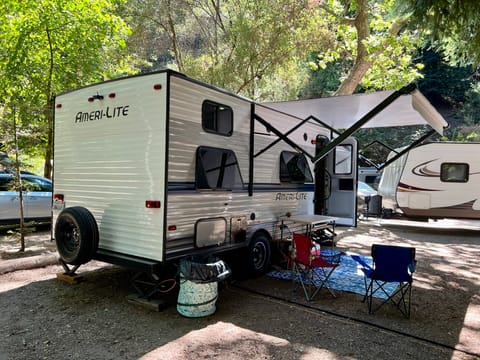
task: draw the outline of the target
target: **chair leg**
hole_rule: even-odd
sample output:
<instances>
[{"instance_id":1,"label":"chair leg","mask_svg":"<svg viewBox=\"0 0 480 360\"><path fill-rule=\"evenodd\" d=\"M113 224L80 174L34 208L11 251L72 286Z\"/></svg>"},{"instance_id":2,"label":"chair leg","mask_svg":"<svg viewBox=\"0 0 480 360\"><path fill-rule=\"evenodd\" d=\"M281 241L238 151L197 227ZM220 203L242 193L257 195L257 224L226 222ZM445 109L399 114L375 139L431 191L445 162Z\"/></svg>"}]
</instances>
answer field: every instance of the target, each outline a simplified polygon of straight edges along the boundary
<instances>
[{"instance_id":1,"label":"chair leg","mask_svg":"<svg viewBox=\"0 0 480 360\"><path fill-rule=\"evenodd\" d=\"M308 274L306 269L301 269L301 265L294 263L293 266L292 277L292 281L294 285L294 292L300 286L303 291L307 301L309 301L313 298L312 291L311 287L313 282Z\"/></svg>"},{"instance_id":2,"label":"chair leg","mask_svg":"<svg viewBox=\"0 0 480 360\"><path fill-rule=\"evenodd\" d=\"M410 283L399 283L398 287L394 292L390 294L386 291L384 287L387 282L380 282L372 280L369 285L367 292L368 296L368 304L369 314L373 313L380 309L385 303L390 302L395 305L398 309L405 317L410 318L411 304L411 297L412 287ZM380 304L377 307L373 308L373 297L376 293L381 291L386 297L386 299L382 299ZM375 282L379 286L375 289L372 288Z\"/></svg>"},{"instance_id":3,"label":"chair leg","mask_svg":"<svg viewBox=\"0 0 480 360\"><path fill-rule=\"evenodd\" d=\"M320 268L321 273L322 271L323 279L319 280L321 281L320 286L318 286L318 288L316 292L320 291L321 288L326 288L335 299L336 297L336 295L334 291L330 287L328 283L328 281L330 277L335 269L336 268L331 268L330 271L326 272L325 268Z\"/></svg>"}]
</instances>

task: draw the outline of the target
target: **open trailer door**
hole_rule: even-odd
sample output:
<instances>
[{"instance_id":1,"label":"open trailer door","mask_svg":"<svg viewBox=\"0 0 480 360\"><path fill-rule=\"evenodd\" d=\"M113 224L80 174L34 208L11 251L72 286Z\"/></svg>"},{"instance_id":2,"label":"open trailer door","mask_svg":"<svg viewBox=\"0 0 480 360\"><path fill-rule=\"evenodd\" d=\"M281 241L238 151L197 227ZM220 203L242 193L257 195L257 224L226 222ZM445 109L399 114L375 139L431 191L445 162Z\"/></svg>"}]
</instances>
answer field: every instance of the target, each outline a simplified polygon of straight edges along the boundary
<instances>
[{"instance_id":1,"label":"open trailer door","mask_svg":"<svg viewBox=\"0 0 480 360\"><path fill-rule=\"evenodd\" d=\"M357 166L358 150L357 141L353 138L347 138L325 157L315 164L315 181L316 185L315 194L315 213L319 215L327 215L337 218L336 223L341 225L356 226L356 212ZM317 151L321 151L321 146L318 146Z\"/></svg>"}]
</instances>

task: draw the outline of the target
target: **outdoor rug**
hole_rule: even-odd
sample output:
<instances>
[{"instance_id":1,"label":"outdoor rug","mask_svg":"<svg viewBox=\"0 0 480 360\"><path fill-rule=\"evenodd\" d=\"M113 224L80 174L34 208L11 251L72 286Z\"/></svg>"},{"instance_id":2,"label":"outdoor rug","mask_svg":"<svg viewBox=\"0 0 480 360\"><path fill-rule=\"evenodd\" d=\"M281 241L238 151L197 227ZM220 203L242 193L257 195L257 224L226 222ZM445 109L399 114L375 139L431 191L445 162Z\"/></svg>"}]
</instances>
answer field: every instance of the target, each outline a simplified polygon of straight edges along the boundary
<instances>
[{"instance_id":1,"label":"outdoor rug","mask_svg":"<svg viewBox=\"0 0 480 360\"><path fill-rule=\"evenodd\" d=\"M347 252L346 255L342 256L340 266L337 267L328 280L329 288L340 291L345 291L363 295L365 294L364 275L358 262L352 259L350 255L358 255L353 253ZM267 276L292 281L292 274L291 270L275 270L267 273ZM389 294L393 293L398 284L394 283L390 283L383 286ZM368 264L372 266L372 258L368 256L359 255ZM386 299L386 295L381 291L374 294L374 297Z\"/></svg>"}]
</instances>

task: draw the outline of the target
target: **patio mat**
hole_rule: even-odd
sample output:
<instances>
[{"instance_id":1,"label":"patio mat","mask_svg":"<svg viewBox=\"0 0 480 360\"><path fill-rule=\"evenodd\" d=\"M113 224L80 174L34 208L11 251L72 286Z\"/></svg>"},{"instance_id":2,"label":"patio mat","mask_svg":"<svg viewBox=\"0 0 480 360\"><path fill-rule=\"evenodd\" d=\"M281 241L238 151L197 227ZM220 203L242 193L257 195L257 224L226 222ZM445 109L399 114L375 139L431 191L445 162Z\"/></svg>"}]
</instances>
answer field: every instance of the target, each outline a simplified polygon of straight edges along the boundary
<instances>
[{"instance_id":1,"label":"patio mat","mask_svg":"<svg viewBox=\"0 0 480 360\"><path fill-rule=\"evenodd\" d=\"M353 253L347 252L346 256L342 256L340 265L331 275L328 282L330 288L339 291L345 291L363 295L365 294L364 276L360 266L356 261L352 259L350 255L358 255ZM292 281L292 272L289 270L275 270L267 273L267 276ZM394 283L390 283L383 286L390 295L396 289L398 284ZM372 265L372 258L368 256L359 255L368 264ZM374 297L386 299L386 295L380 291L374 294Z\"/></svg>"}]
</instances>

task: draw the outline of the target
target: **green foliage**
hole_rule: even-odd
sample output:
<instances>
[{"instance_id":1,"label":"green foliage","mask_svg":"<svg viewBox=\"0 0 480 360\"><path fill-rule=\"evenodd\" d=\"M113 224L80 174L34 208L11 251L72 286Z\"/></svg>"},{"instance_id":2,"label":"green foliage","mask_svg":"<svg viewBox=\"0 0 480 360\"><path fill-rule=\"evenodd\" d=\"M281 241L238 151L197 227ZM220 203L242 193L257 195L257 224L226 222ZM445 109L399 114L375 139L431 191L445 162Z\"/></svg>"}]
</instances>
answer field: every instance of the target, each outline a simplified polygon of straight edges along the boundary
<instances>
[{"instance_id":1,"label":"green foliage","mask_svg":"<svg viewBox=\"0 0 480 360\"><path fill-rule=\"evenodd\" d=\"M286 93L280 92L285 86L278 87L274 89L270 86L263 92L262 87L279 79L281 75L291 74L286 78L296 83L301 80L298 76L296 78L290 75L298 73L298 64L304 53L319 43L318 35L321 31L320 19L315 9L305 7L303 2L261 0L253 2L248 0L225 1L220 9L219 18L224 20L222 26L216 27L214 38L219 40L207 47L200 57L190 53L185 56L186 70L206 81L256 99L276 98L283 97ZM283 85L289 85L290 81L283 81ZM286 92L293 92L287 88Z\"/></svg>"},{"instance_id":2,"label":"green foliage","mask_svg":"<svg viewBox=\"0 0 480 360\"><path fill-rule=\"evenodd\" d=\"M322 7L327 13L329 27L336 32L336 40L331 47L319 52L316 61L311 64L312 71L327 72L326 76L320 75L315 78L329 77L332 67L337 70L340 82L349 81L358 83L364 91L397 89L421 77L420 72L422 65L413 63L413 55L421 42L416 32L402 29L401 24L405 21L394 13L394 0L379 1L361 1L342 2L338 0L329 0L322 3ZM368 16L367 22L362 22L359 11L361 6Z\"/></svg>"},{"instance_id":3,"label":"green foliage","mask_svg":"<svg viewBox=\"0 0 480 360\"><path fill-rule=\"evenodd\" d=\"M147 43L162 45L148 56L153 67L164 66L173 67L190 76L206 82L258 100L282 99L296 95L299 86L304 80L304 73L298 69L306 54L332 37L315 7L311 7L305 2L262 0L257 1L243 0L225 0L177 1L174 6L172 0L133 0L127 12L134 18L142 13L142 21L134 21L134 38L136 34L157 35ZM147 53L146 46L139 49L139 53Z\"/></svg>"},{"instance_id":4,"label":"green foliage","mask_svg":"<svg viewBox=\"0 0 480 360\"><path fill-rule=\"evenodd\" d=\"M421 125L416 126L391 127L385 128L363 128L356 132L355 136L358 140L362 155L363 155L377 164L385 162L390 151L390 149L397 149L409 145L427 132L427 126ZM376 143L369 146L374 140L386 145L384 146ZM434 140L438 137L434 135L430 140Z\"/></svg>"},{"instance_id":5,"label":"green foliage","mask_svg":"<svg viewBox=\"0 0 480 360\"><path fill-rule=\"evenodd\" d=\"M67 1L61 0L27 0L23 1L5 0L0 5L0 75L0 96L2 100L0 112L0 120L9 124L14 112L19 121L19 142L22 149L37 149L33 152L51 148L52 106L54 94L107 78L128 70L128 66L120 55L128 33L128 29L123 20L113 15L114 2L107 0L92 1L88 0ZM2 126L1 141L6 144L12 141L8 129Z\"/></svg>"},{"instance_id":6,"label":"green foliage","mask_svg":"<svg viewBox=\"0 0 480 360\"><path fill-rule=\"evenodd\" d=\"M424 35L433 42L439 50L443 52L449 62L453 65L467 65L472 64L476 66L480 65L480 18L478 14L479 5L478 0L407 0L400 2L403 12L411 14L411 27L421 29Z\"/></svg>"}]
</instances>

